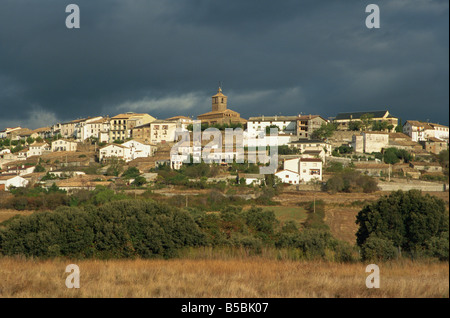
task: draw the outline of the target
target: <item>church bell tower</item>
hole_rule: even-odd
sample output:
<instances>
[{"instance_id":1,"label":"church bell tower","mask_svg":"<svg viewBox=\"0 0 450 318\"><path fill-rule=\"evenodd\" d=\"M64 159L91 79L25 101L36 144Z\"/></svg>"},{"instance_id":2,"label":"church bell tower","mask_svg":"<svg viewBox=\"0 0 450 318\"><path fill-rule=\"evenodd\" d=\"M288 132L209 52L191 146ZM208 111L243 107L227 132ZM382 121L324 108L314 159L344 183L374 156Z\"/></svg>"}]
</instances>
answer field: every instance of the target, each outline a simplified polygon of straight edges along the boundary
<instances>
[{"instance_id":1,"label":"church bell tower","mask_svg":"<svg viewBox=\"0 0 450 318\"><path fill-rule=\"evenodd\" d=\"M226 96L222 93L222 89L220 85L219 87L216 95L212 96L212 111L217 111L215 112L221 111L225 111L227 108L227 96Z\"/></svg>"}]
</instances>

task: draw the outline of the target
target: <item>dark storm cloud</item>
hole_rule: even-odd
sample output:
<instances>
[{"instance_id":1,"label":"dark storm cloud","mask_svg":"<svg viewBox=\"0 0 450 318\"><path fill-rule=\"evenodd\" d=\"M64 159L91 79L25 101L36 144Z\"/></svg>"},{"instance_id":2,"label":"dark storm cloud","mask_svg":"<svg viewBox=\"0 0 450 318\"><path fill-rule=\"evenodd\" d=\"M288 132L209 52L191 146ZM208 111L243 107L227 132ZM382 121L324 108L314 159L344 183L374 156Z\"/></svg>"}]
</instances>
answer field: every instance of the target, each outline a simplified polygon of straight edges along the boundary
<instances>
[{"instance_id":1,"label":"dark storm cloud","mask_svg":"<svg viewBox=\"0 0 450 318\"><path fill-rule=\"evenodd\" d=\"M58 0L25 1L0 0L0 127L18 124L38 127L48 121L66 120L89 115L113 115L122 111L145 111L159 118L177 115L197 115L210 109L210 96L215 93L218 81L222 81L232 109L239 111L243 117L276 114L318 113L325 117L334 116L340 111L372 110L386 108L403 119L422 119L448 124L448 2L420 0L402 1L376 1L381 10L381 29L371 31L365 27L365 1L293 1L242 0L216 1L201 0L127 1L72 1L81 7L81 29L71 31L64 26L66 2Z\"/></svg>"}]
</instances>

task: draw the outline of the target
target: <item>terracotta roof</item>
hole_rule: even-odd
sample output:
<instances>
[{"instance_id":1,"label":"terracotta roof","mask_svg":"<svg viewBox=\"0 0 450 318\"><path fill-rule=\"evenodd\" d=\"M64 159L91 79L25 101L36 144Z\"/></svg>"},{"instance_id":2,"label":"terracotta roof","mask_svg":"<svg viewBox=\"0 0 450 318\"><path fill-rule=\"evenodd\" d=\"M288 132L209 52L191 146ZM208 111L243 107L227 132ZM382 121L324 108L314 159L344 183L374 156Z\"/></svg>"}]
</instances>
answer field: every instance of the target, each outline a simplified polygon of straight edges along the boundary
<instances>
[{"instance_id":1,"label":"terracotta roof","mask_svg":"<svg viewBox=\"0 0 450 318\"><path fill-rule=\"evenodd\" d=\"M423 122L412 120L407 120L405 124L408 123L412 126L421 127L425 128L423 129L428 129L432 130L433 128L429 123Z\"/></svg>"},{"instance_id":2,"label":"terracotta roof","mask_svg":"<svg viewBox=\"0 0 450 318\"><path fill-rule=\"evenodd\" d=\"M143 116L148 114L138 113L125 113L123 114L119 114L111 118L112 119L128 119L132 117L139 116Z\"/></svg>"},{"instance_id":3,"label":"terracotta roof","mask_svg":"<svg viewBox=\"0 0 450 318\"><path fill-rule=\"evenodd\" d=\"M258 116L256 117L251 117L250 116L249 121L297 121L299 118L299 116Z\"/></svg>"},{"instance_id":4,"label":"terracotta roof","mask_svg":"<svg viewBox=\"0 0 450 318\"><path fill-rule=\"evenodd\" d=\"M180 119L185 119L192 120L194 119L184 116L176 116L168 118L165 120L172 121Z\"/></svg>"},{"instance_id":5,"label":"terracotta roof","mask_svg":"<svg viewBox=\"0 0 450 318\"><path fill-rule=\"evenodd\" d=\"M11 179L15 177L18 177L18 175L13 175L9 174L11 175L0 175L0 180L7 180Z\"/></svg>"},{"instance_id":6,"label":"terracotta roof","mask_svg":"<svg viewBox=\"0 0 450 318\"><path fill-rule=\"evenodd\" d=\"M41 127L43 128L38 128L32 131L34 133L44 132L47 131L51 131L51 128L49 127Z\"/></svg>"},{"instance_id":7,"label":"terracotta roof","mask_svg":"<svg viewBox=\"0 0 450 318\"><path fill-rule=\"evenodd\" d=\"M117 147L129 149L129 147L125 146L121 145L123 144L112 143L107 145L106 145L100 148L101 149L102 149L112 146L117 146Z\"/></svg>"},{"instance_id":8,"label":"terracotta roof","mask_svg":"<svg viewBox=\"0 0 450 318\"><path fill-rule=\"evenodd\" d=\"M411 137L403 133L396 132L394 133L389 133L389 137L392 139L406 139L411 140Z\"/></svg>"},{"instance_id":9,"label":"terracotta roof","mask_svg":"<svg viewBox=\"0 0 450 318\"><path fill-rule=\"evenodd\" d=\"M299 175L300 174L296 172L291 170L285 169L281 170L278 171L274 173L276 174L277 173L278 173L286 171Z\"/></svg>"},{"instance_id":10,"label":"terracotta roof","mask_svg":"<svg viewBox=\"0 0 450 318\"><path fill-rule=\"evenodd\" d=\"M58 139L54 141L51 142L53 143L59 141L63 141L73 143L78 143L74 140L72 140L64 138L59 138L61 139Z\"/></svg>"},{"instance_id":11,"label":"terracotta roof","mask_svg":"<svg viewBox=\"0 0 450 318\"><path fill-rule=\"evenodd\" d=\"M199 117L209 115L215 114L213 115L220 114L229 113L233 113L240 114L238 113L237 112L230 109L227 109L223 111L212 111L196 116Z\"/></svg>"},{"instance_id":12,"label":"terracotta roof","mask_svg":"<svg viewBox=\"0 0 450 318\"><path fill-rule=\"evenodd\" d=\"M36 142L28 146L32 147L36 147L49 146L48 143L44 142L38 143Z\"/></svg>"},{"instance_id":13,"label":"terracotta roof","mask_svg":"<svg viewBox=\"0 0 450 318\"><path fill-rule=\"evenodd\" d=\"M365 111L355 112L339 113L335 118L335 120L345 120L356 119L360 119L362 115L367 114L372 115L374 119L375 118L381 118L385 116L388 111L386 110L379 110L375 111Z\"/></svg>"},{"instance_id":14,"label":"terracotta roof","mask_svg":"<svg viewBox=\"0 0 450 318\"><path fill-rule=\"evenodd\" d=\"M434 137L430 137L429 136L428 141L435 142L447 142L445 141Z\"/></svg>"},{"instance_id":15,"label":"terracotta roof","mask_svg":"<svg viewBox=\"0 0 450 318\"><path fill-rule=\"evenodd\" d=\"M437 126L435 127L447 128L447 129L450 127L443 125L434 123L429 123L429 125L433 126L431 127Z\"/></svg>"},{"instance_id":16,"label":"terracotta roof","mask_svg":"<svg viewBox=\"0 0 450 318\"><path fill-rule=\"evenodd\" d=\"M364 131L363 134L374 134L385 135L389 136L389 133L381 131Z\"/></svg>"},{"instance_id":17,"label":"terracotta roof","mask_svg":"<svg viewBox=\"0 0 450 318\"><path fill-rule=\"evenodd\" d=\"M303 162L322 162L322 160L321 159L313 158L300 158L300 161Z\"/></svg>"}]
</instances>

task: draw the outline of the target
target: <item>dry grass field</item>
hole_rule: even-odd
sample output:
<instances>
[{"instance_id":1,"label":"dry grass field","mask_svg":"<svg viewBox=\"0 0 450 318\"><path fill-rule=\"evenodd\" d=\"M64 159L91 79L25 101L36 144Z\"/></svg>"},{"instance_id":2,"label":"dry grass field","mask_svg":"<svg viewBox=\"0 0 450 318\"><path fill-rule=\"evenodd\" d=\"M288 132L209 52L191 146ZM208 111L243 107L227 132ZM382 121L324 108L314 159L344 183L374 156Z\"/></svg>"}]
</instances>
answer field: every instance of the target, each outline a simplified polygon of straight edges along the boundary
<instances>
[{"instance_id":1,"label":"dry grass field","mask_svg":"<svg viewBox=\"0 0 450 318\"><path fill-rule=\"evenodd\" d=\"M0 209L0 223L14 216L15 215L29 215L35 212L36 211L21 211L6 209Z\"/></svg>"},{"instance_id":2,"label":"dry grass field","mask_svg":"<svg viewBox=\"0 0 450 318\"><path fill-rule=\"evenodd\" d=\"M331 297L360 298L374 297L401 298L445 298L449 297L449 263L415 263L407 261L380 264L380 289L368 289L365 285L365 280L368 275L365 271L366 263L345 264L311 261L306 262L273 260L250 257L245 259L215 260L123 260L105 261L95 260L73 261L60 259L43 261L6 258L0 259L0 297L27 298L40 297L53 298L92 297L147 298L244 298L248 297L261 298L327 298ZM68 289L65 285L65 279L69 274L65 272L66 265L76 263L80 269L80 289Z\"/></svg>"}]
</instances>

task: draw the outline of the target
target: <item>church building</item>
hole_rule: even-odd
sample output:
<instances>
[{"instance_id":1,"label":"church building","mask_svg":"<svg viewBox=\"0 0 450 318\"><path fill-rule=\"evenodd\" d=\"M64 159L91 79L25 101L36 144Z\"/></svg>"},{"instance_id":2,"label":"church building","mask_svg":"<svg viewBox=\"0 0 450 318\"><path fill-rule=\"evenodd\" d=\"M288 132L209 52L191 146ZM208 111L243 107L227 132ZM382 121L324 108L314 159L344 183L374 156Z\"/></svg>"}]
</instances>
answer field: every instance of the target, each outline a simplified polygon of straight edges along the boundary
<instances>
[{"instance_id":1,"label":"church building","mask_svg":"<svg viewBox=\"0 0 450 318\"><path fill-rule=\"evenodd\" d=\"M197 116L197 119L202 121L202 123L208 123L209 125L220 124L234 124L241 123L242 125L246 124L247 120L240 117L240 113L234 111L230 109L227 109L227 97L222 92L221 86L219 87L216 95L212 96L212 111Z\"/></svg>"}]
</instances>

